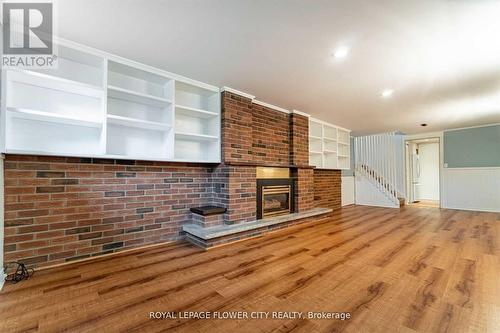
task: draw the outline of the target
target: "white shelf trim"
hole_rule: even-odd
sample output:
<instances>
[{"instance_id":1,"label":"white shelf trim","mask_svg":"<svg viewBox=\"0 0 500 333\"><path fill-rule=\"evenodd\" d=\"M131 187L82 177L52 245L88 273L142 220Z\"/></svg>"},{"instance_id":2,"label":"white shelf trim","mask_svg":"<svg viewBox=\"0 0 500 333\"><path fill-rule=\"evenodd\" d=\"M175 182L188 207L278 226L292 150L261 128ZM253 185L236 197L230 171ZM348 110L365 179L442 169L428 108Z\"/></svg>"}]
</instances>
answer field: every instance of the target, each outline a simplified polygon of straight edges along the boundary
<instances>
[{"instance_id":1,"label":"white shelf trim","mask_svg":"<svg viewBox=\"0 0 500 333\"><path fill-rule=\"evenodd\" d=\"M206 140L214 141L219 139L219 137L218 136L202 134L195 133L177 132L176 131L175 136L181 138L179 139L202 141L208 141Z\"/></svg>"},{"instance_id":2,"label":"white shelf trim","mask_svg":"<svg viewBox=\"0 0 500 333\"><path fill-rule=\"evenodd\" d=\"M351 131L351 130L335 125L319 119L315 118L311 116L309 119L314 122L324 125L330 126L350 133Z\"/></svg>"},{"instance_id":3,"label":"white shelf trim","mask_svg":"<svg viewBox=\"0 0 500 333\"><path fill-rule=\"evenodd\" d=\"M148 101L160 102L153 105L160 106L170 104L172 101L168 99L159 97L153 95L141 93L115 86L108 85L108 97L128 100L129 101L138 103L142 104L150 105L152 104L147 102Z\"/></svg>"},{"instance_id":4,"label":"white shelf trim","mask_svg":"<svg viewBox=\"0 0 500 333\"><path fill-rule=\"evenodd\" d=\"M140 128L147 129L162 131L167 131L171 129L170 125L158 122L149 121L133 118L120 116L116 115L108 114L107 118L109 123L123 126Z\"/></svg>"},{"instance_id":5,"label":"white shelf trim","mask_svg":"<svg viewBox=\"0 0 500 333\"><path fill-rule=\"evenodd\" d=\"M340 153L345 151L345 147L350 148L350 141L346 142L342 141L341 135L342 136L350 137L350 131L329 123L310 117L309 120L309 136L311 140L314 137L321 141L321 151L310 152L310 163L313 164L314 160L318 160L315 166L320 169L349 169L350 156ZM318 127L317 131L313 133L313 128ZM312 136L312 133L316 134L321 133L319 136ZM320 154L321 158L317 158L318 154Z\"/></svg>"},{"instance_id":6,"label":"white shelf trim","mask_svg":"<svg viewBox=\"0 0 500 333\"><path fill-rule=\"evenodd\" d=\"M42 73L26 70L22 71L18 70L7 70L7 80L43 88L56 90L79 95L100 98L103 96L104 90L102 87L80 82Z\"/></svg>"},{"instance_id":7,"label":"white shelf trim","mask_svg":"<svg viewBox=\"0 0 500 333\"><path fill-rule=\"evenodd\" d=\"M208 117L215 117L219 115L218 113L206 110L195 108L177 104L175 107L178 109L183 110L188 112L185 113L187 113L200 116L201 117L207 118Z\"/></svg>"},{"instance_id":8,"label":"white shelf trim","mask_svg":"<svg viewBox=\"0 0 500 333\"><path fill-rule=\"evenodd\" d=\"M76 49L80 51L91 53L95 55L98 55L112 61L122 63L129 66L135 67L138 69L151 72L163 77L174 79L174 80L201 87L205 89L210 90L214 92L219 92L219 88L215 86L199 81L192 79L147 65L110 53L97 49L78 43L65 39L55 36L54 38L54 42L64 46Z\"/></svg>"},{"instance_id":9,"label":"white shelf trim","mask_svg":"<svg viewBox=\"0 0 500 333\"><path fill-rule=\"evenodd\" d=\"M42 121L64 124L79 126L98 128L102 127L103 123L102 121L82 118L80 117L68 116L49 112L33 110L21 108L11 107L7 107L7 111L13 116L11 117L31 120Z\"/></svg>"},{"instance_id":10,"label":"white shelf trim","mask_svg":"<svg viewBox=\"0 0 500 333\"><path fill-rule=\"evenodd\" d=\"M72 154L71 157L92 158L106 158L110 159L131 160L155 161L170 162L200 163L220 163L219 160L203 159L191 159L161 158L148 156L132 155L101 154L93 155L95 154ZM44 151L33 151L14 149L7 149L5 153L12 154L38 155L47 156L61 156L61 153L57 153Z\"/></svg>"},{"instance_id":11,"label":"white shelf trim","mask_svg":"<svg viewBox=\"0 0 500 333\"><path fill-rule=\"evenodd\" d=\"M100 158L135 159L157 161L168 161L220 163L220 88L190 79L98 50L55 37L55 43L68 51L64 56L69 62L83 60L82 64L95 64L96 70L87 74L78 67L61 68L57 71L40 72L23 70L17 71L5 70L1 80L7 83L2 86L2 121L7 115L8 125L3 121L1 127L13 125L25 130L21 139L27 139L26 143L5 146L6 132L3 127L1 140L2 151L15 152L21 154L32 154L56 156L76 156ZM24 123L20 121L14 122L16 118L29 118L37 121L35 129L47 130L50 122L72 124L103 129L81 144L83 148L80 153L77 147L67 147L49 138L40 144L30 143L31 137ZM7 86L14 89L37 88L42 93L55 93L55 89L69 95L67 105L61 105L61 113L57 114L38 110L49 110L35 103L29 111L13 108L8 112L5 103ZM122 77L113 77L117 83L108 82L108 78L115 67L119 74L122 65L135 69L160 77L140 77L148 82L156 83L165 81L162 92L153 93L133 87L135 83L120 84ZM80 95L96 99L87 101L92 107L92 113L78 113L68 114L80 101ZM111 115L107 105L115 99L132 102L124 106L127 112L122 115L117 111ZM191 85L194 96L187 96L185 102L177 94L176 85ZM177 127L178 134L174 132L176 110L179 117L192 115L194 119L184 119L185 130ZM207 105L190 104L190 99L214 97ZM164 118L149 118L141 114L149 112L166 113ZM155 144L148 149L140 150L141 139ZM164 133L152 133L133 131L132 128L143 128L149 130L160 130ZM89 129L75 127L75 136ZM131 132L130 142L119 139ZM118 136L115 125L124 126ZM123 150L115 149L121 144L128 146ZM114 68L107 68L110 62L116 63ZM17 103L13 107L22 107L25 104ZM150 107L143 107L131 103L139 103ZM177 143L181 143L180 150L176 151ZM123 156L113 154L113 149L115 153L123 152ZM195 132L209 133L214 135L199 134ZM30 99L30 95L26 95L21 98ZM142 119L158 119L158 122ZM205 131L199 129L209 126ZM108 130L111 125L114 131ZM196 150L188 153L191 148ZM192 121L194 126L190 127Z\"/></svg>"}]
</instances>

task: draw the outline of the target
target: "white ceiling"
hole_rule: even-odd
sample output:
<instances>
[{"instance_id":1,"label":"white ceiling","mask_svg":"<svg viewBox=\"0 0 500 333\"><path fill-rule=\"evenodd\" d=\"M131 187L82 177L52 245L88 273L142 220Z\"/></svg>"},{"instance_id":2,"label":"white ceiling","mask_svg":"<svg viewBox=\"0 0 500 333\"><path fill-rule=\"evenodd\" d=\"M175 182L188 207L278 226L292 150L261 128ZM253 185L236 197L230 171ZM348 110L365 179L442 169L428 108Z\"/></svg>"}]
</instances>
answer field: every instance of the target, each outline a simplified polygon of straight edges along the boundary
<instances>
[{"instance_id":1,"label":"white ceiling","mask_svg":"<svg viewBox=\"0 0 500 333\"><path fill-rule=\"evenodd\" d=\"M343 1L323 0L153 0L145 1L123 0L60 0L58 4L59 36L217 86L227 86L256 96L259 100L288 109L297 109L329 122L351 129L359 135L398 129L409 134L452 128L500 122L500 1L464 0L437 1L411 0L349 0ZM349 45L350 54L341 61L332 61L331 52L340 45ZM380 92L387 88L395 89L390 99L381 99ZM428 123L428 127L420 127L419 123Z\"/></svg>"}]
</instances>

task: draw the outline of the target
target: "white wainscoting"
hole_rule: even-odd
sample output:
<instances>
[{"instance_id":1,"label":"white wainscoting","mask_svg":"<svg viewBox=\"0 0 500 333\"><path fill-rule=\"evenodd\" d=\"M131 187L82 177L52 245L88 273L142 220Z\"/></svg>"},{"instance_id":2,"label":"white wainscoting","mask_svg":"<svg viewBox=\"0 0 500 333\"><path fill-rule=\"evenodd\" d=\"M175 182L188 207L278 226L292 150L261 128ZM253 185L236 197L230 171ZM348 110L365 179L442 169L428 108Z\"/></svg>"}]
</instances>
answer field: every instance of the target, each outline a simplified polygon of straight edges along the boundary
<instances>
[{"instance_id":1,"label":"white wainscoting","mask_svg":"<svg viewBox=\"0 0 500 333\"><path fill-rule=\"evenodd\" d=\"M397 205L392 201L378 188L373 184L363 175L359 173L356 173L355 180L355 203L358 205L376 206L380 207L395 208L399 208L399 205Z\"/></svg>"},{"instance_id":2,"label":"white wainscoting","mask_svg":"<svg viewBox=\"0 0 500 333\"><path fill-rule=\"evenodd\" d=\"M483 211L500 212L500 168L443 168L442 195L442 208Z\"/></svg>"},{"instance_id":3,"label":"white wainscoting","mask_svg":"<svg viewBox=\"0 0 500 333\"><path fill-rule=\"evenodd\" d=\"M342 176L341 179L341 205L343 206L350 205L355 203L355 193L354 176Z\"/></svg>"}]
</instances>

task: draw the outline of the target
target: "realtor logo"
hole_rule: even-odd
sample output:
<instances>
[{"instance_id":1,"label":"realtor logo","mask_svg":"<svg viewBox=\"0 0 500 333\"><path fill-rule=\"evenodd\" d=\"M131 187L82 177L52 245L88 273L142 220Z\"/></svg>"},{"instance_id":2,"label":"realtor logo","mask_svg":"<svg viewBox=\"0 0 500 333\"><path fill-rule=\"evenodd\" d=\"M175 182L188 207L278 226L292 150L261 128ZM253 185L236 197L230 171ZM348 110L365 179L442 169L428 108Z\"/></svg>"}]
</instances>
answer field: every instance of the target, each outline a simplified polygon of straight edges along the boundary
<instances>
[{"instance_id":1,"label":"realtor logo","mask_svg":"<svg viewBox=\"0 0 500 333\"><path fill-rule=\"evenodd\" d=\"M29 68L54 68L56 65L56 57L54 53L54 45L53 41L54 31L54 7L51 1L26 3L22 2L3 2L2 6L3 14L3 46L2 67Z\"/></svg>"}]
</instances>

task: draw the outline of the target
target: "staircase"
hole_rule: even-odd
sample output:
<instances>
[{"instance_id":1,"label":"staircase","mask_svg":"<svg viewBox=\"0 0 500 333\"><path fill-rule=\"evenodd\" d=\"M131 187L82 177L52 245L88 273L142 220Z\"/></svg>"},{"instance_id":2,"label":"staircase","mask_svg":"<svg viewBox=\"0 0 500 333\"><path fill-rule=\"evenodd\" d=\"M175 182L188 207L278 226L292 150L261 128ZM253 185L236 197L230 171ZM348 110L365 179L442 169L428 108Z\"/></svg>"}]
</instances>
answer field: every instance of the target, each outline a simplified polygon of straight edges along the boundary
<instances>
[{"instance_id":1,"label":"staircase","mask_svg":"<svg viewBox=\"0 0 500 333\"><path fill-rule=\"evenodd\" d=\"M398 208L405 204L405 186L404 135L397 132L393 132L368 136L356 137L354 143L356 194L356 204Z\"/></svg>"}]
</instances>

